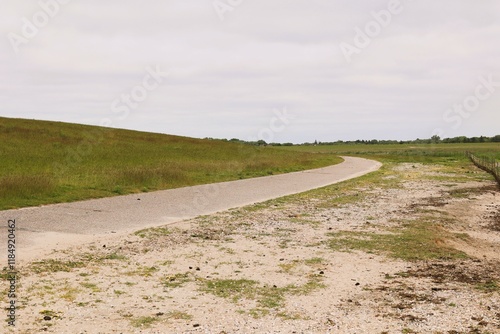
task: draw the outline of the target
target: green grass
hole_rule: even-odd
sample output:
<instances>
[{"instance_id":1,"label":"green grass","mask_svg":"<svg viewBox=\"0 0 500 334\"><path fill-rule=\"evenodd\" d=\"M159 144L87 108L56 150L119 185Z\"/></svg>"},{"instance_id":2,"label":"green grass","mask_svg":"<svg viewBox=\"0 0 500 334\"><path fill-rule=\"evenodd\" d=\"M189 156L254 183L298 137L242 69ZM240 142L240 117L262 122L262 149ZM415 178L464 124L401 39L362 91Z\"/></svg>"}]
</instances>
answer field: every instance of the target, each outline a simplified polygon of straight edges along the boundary
<instances>
[{"instance_id":1,"label":"green grass","mask_svg":"<svg viewBox=\"0 0 500 334\"><path fill-rule=\"evenodd\" d=\"M153 276L153 274L159 271L159 268L158 268L154 266L148 267L138 266L135 270L127 272L126 275L131 276L136 276L149 277Z\"/></svg>"},{"instance_id":2,"label":"green grass","mask_svg":"<svg viewBox=\"0 0 500 334\"><path fill-rule=\"evenodd\" d=\"M283 146L279 148L288 151L293 151L317 153L326 153L338 155L373 156L377 156L382 159L391 160L395 162L403 162L404 160L418 162L426 162L442 161L442 158L453 158L466 159L464 152L468 150L477 154L488 156L500 160L500 143L465 143L459 144L441 143L439 144L350 144L307 146Z\"/></svg>"},{"instance_id":3,"label":"green grass","mask_svg":"<svg viewBox=\"0 0 500 334\"><path fill-rule=\"evenodd\" d=\"M112 254L106 255L101 257L101 260L119 260L123 261L127 260L127 257L125 255L114 253L110 253Z\"/></svg>"},{"instance_id":4,"label":"green grass","mask_svg":"<svg viewBox=\"0 0 500 334\"><path fill-rule=\"evenodd\" d=\"M175 310L167 313L166 316L168 319L181 320L192 320L193 318L193 316L185 312Z\"/></svg>"},{"instance_id":5,"label":"green grass","mask_svg":"<svg viewBox=\"0 0 500 334\"><path fill-rule=\"evenodd\" d=\"M476 285L476 288L481 291L486 292L492 292L499 291L500 289L499 283L493 280L491 280L487 281L487 282Z\"/></svg>"},{"instance_id":6,"label":"green grass","mask_svg":"<svg viewBox=\"0 0 500 334\"><path fill-rule=\"evenodd\" d=\"M308 295L314 291L326 287L321 282L321 277L312 277L308 282L301 286L293 285L282 287L261 286L256 280L240 279L236 280L230 279L226 279L206 280L201 290L222 298L228 299L235 303L245 300L251 300L256 301L257 307L249 310L249 314L256 318L260 318L269 314L271 309L282 309L285 305L287 295Z\"/></svg>"},{"instance_id":7,"label":"green grass","mask_svg":"<svg viewBox=\"0 0 500 334\"><path fill-rule=\"evenodd\" d=\"M153 238L157 238L162 236L166 236L172 233L165 227L156 227L158 228L153 228L143 229L135 232L134 234L142 238L149 238L147 239Z\"/></svg>"},{"instance_id":8,"label":"green grass","mask_svg":"<svg viewBox=\"0 0 500 334\"><path fill-rule=\"evenodd\" d=\"M83 268L87 266L87 264L81 261L68 261L52 259L43 260L30 263L30 270L37 274L42 273L68 272L70 272L74 269L79 268Z\"/></svg>"},{"instance_id":9,"label":"green grass","mask_svg":"<svg viewBox=\"0 0 500 334\"><path fill-rule=\"evenodd\" d=\"M83 282L79 284L85 288L91 290L91 291L96 293L101 291L99 287L96 284L88 282Z\"/></svg>"},{"instance_id":10,"label":"green grass","mask_svg":"<svg viewBox=\"0 0 500 334\"><path fill-rule=\"evenodd\" d=\"M31 262L27 267L31 272L39 274L43 273L66 272L70 272L76 269L85 268L90 265L94 265L96 264L101 265L111 261L124 261L128 259L125 255L114 252L109 254L85 253L79 255L72 260L49 259ZM87 272L78 274L83 277L88 276Z\"/></svg>"},{"instance_id":11,"label":"green grass","mask_svg":"<svg viewBox=\"0 0 500 334\"><path fill-rule=\"evenodd\" d=\"M446 240L453 239L454 235L435 223L431 220L423 220L413 221L404 223L401 227L383 234L378 234L371 232L360 232L344 231L328 234L331 238L327 243L330 248L335 251L347 251L360 250L368 253L383 254L396 258L408 261L428 260L437 259L460 259L467 258L466 254L446 245Z\"/></svg>"},{"instance_id":12,"label":"green grass","mask_svg":"<svg viewBox=\"0 0 500 334\"><path fill-rule=\"evenodd\" d=\"M177 273L179 274L171 275L167 276L162 279L163 286L167 288L177 288L182 286L186 283L190 282L191 280L189 276L189 273Z\"/></svg>"},{"instance_id":13,"label":"green grass","mask_svg":"<svg viewBox=\"0 0 500 334\"><path fill-rule=\"evenodd\" d=\"M325 166L341 162L340 158L330 154L319 155L306 152L285 151L274 147L259 147L217 140L208 140L65 123L5 118L0 117L0 182L0 210L53 203L65 202L173 188L289 172Z\"/></svg>"},{"instance_id":14,"label":"green grass","mask_svg":"<svg viewBox=\"0 0 500 334\"><path fill-rule=\"evenodd\" d=\"M160 320L156 317L144 316L143 317L139 317L131 320L130 322L133 327L140 328L147 328L151 327L154 323L158 322Z\"/></svg>"}]
</instances>

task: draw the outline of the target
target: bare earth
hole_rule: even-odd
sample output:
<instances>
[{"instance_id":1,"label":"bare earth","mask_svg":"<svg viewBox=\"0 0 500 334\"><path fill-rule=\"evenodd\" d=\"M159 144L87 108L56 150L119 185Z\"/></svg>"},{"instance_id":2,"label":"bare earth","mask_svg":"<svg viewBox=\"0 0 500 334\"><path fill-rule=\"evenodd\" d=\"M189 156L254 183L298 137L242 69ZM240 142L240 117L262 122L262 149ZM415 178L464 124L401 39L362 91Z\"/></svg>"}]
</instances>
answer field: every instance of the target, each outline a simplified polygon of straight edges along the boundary
<instances>
[{"instance_id":1,"label":"bare earth","mask_svg":"<svg viewBox=\"0 0 500 334\"><path fill-rule=\"evenodd\" d=\"M500 197L497 187L488 176L472 167L459 170L443 166L404 163L387 165L373 175L301 194L132 233L100 235L96 240L53 252L41 260L26 261L19 268L17 333L308 333L500 333ZM362 244L373 236L394 235L411 223L422 221L437 223L436 233L447 237L434 239L435 246L450 250L450 258L415 261L396 256L388 249L357 250L356 242ZM7 302L6 293L2 293L2 304ZM358 235L354 242L345 236ZM7 289L6 282L2 280L2 291Z\"/></svg>"}]
</instances>

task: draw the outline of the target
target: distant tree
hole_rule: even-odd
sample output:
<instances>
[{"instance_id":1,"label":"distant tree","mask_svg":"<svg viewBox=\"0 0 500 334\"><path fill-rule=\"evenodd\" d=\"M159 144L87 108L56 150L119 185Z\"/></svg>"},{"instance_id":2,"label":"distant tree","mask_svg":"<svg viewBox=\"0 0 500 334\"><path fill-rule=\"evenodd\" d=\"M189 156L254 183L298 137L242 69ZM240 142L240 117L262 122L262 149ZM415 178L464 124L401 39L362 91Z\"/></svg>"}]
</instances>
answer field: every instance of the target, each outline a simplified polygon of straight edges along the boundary
<instances>
[{"instance_id":1,"label":"distant tree","mask_svg":"<svg viewBox=\"0 0 500 334\"><path fill-rule=\"evenodd\" d=\"M441 140L440 136L437 135L433 135L431 138L431 143L436 143L436 144L441 142Z\"/></svg>"},{"instance_id":2,"label":"distant tree","mask_svg":"<svg viewBox=\"0 0 500 334\"><path fill-rule=\"evenodd\" d=\"M258 140L257 143L258 146L267 146L267 143L263 140Z\"/></svg>"}]
</instances>

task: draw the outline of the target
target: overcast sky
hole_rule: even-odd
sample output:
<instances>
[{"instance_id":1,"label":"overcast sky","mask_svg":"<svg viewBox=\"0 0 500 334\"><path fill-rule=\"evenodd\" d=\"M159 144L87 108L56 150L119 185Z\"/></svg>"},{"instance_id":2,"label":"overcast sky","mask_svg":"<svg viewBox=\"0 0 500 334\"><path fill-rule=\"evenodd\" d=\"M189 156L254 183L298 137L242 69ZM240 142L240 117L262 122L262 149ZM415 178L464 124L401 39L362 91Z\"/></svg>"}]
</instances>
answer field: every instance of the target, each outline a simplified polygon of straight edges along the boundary
<instances>
[{"instance_id":1,"label":"overcast sky","mask_svg":"<svg viewBox=\"0 0 500 334\"><path fill-rule=\"evenodd\" d=\"M196 137L255 139L279 142L331 141L361 139L405 139L428 138L437 133L444 137L500 134L500 0L469 1L463 0L358 0L146 0L48 0L34 1L2 0L0 7L0 116L63 121L116 127Z\"/></svg>"}]
</instances>

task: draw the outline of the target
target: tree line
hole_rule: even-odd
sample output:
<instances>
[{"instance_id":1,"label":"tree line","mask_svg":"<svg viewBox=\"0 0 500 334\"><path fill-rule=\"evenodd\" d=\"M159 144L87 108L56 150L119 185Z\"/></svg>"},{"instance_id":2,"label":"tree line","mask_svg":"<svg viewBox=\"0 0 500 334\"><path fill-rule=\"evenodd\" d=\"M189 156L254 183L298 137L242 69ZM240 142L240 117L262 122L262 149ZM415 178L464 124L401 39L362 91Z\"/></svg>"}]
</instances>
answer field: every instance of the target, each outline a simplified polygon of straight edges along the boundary
<instances>
[{"instance_id":1,"label":"tree line","mask_svg":"<svg viewBox=\"0 0 500 334\"><path fill-rule=\"evenodd\" d=\"M500 143L500 135L489 137L485 136L475 137L460 136L451 138L447 138L441 139L439 136L435 135L427 139L420 139L401 141L403 140L379 140L375 139L369 140L361 140L347 141L339 140L332 142L323 142L315 140L314 142L306 142L301 144L285 143L268 143L264 140L252 141L246 141L235 138L229 140L225 139L221 139L225 141L233 142L257 146L298 146L305 145L303 146L312 145L350 145L348 144L357 145L364 144L364 145L387 144L428 144L451 143L479 143L496 142ZM211 137L206 139L212 139Z\"/></svg>"}]
</instances>

